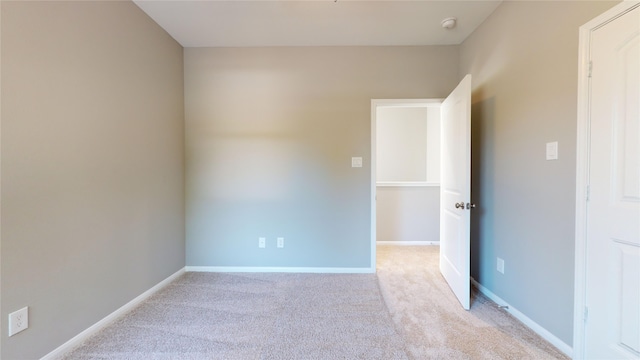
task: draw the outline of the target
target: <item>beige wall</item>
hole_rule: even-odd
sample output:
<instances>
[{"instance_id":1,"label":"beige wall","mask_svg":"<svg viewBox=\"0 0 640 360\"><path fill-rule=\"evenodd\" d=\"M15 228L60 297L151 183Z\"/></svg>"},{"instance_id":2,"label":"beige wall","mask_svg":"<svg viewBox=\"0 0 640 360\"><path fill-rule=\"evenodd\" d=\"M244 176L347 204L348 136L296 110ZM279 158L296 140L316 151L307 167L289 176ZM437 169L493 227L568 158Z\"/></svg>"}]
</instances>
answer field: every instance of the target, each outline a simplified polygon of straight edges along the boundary
<instances>
[{"instance_id":1,"label":"beige wall","mask_svg":"<svg viewBox=\"0 0 640 360\"><path fill-rule=\"evenodd\" d=\"M473 76L472 138L473 148L473 201L478 207L472 220L472 276L490 290L570 346L573 330L575 167L578 43L578 27L612 6L616 2L574 1L506 1L460 46L460 78L470 72ZM545 142L559 141L559 160L545 161ZM505 259L505 275L496 272L496 256Z\"/></svg>"},{"instance_id":2,"label":"beige wall","mask_svg":"<svg viewBox=\"0 0 640 360\"><path fill-rule=\"evenodd\" d=\"M427 107L381 107L376 110L376 181L381 182L416 181L427 182L427 154L434 148L427 141L428 136L427 127Z\"/></svg>"},{"instance_id":3,"label":"beige wall","mask_svg":"<svg viewBox=\"0 0 640 360\"><path fill-rule=\"evenodd\" d=\"M440 198L440 186L408 187L384 186L386 187L377 187L377 224L376 233L377 241L401 242L416 241L439 242Z\"/></svg>"},{"instance_id":4,"label":"beige wall","mask_svg":"<svg viewBox=\"0 0 640 360\"><path fill-rule=\"evenodd\" d=\"M3 359L34 359L44 355L184 266L183 147L183 49L131 2L2 2L2 134L1 275L2 301L1 322ZM30 306L29 329L12 337L7 337L7 314L25 306Z\"/></svg>"},{"instance_id":5,"label":"beige wall","mask_svg":"<svg viewBox=\"0 0 640 360\"><path fill-rule=\"evenodd\" d=\"M427 47L251 48L185 49L185 86L187 170L187 265L196 266L320 267L369 268L370 264L371 99L398 98L438 98L446 96L456 85L458 50L456 46ZM351 156L363 156L363 168L351 168ZM275 238L285 237L285 249L275 249ZM267 238L267 249L258 249L258 239L261 235Z\"/></svg>"}]
</instances>

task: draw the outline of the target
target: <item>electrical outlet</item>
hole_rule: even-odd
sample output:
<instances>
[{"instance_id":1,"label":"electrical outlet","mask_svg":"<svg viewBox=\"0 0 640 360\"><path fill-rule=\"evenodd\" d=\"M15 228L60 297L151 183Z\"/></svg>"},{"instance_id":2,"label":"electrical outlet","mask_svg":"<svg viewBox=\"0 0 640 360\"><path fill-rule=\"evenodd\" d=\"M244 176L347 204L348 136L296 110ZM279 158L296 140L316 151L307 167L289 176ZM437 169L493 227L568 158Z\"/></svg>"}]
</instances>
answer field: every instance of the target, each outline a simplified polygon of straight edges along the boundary
<instances>
[{"instance_id":1,"label":"electrical outlet","mask_svg":"<svg viewBox=\"0 0 640 360\"><path fill-rule=\"evenodd\" d=\"M284 238L282 237L278 237L277 240L277 248L284 248Z\"/></svg>"},{"instance_id":2,"label":"electrical outlet","mask_svg":"<svg viewBox=\"0 0 640 360\"><path fill-rule=\"evenodd\" d=\"M556 141L557 142L552 142L546 143L546 160L558 160L558 142Z\"/></svg>"},{"instance_id":3,"label":"electrical outlet","mask_svg":"<svg viewBox=\"0 0 640 360\"><path fill-rule=\"evenodd\" d=\"M259 238L258 247L261 248L266 248L266 238L262 237Z\"/></svg>"},{"instance_id":4,"label":"electrical outlet","mask_svg":"<svg viewBox=\"0 0 640 360\"><path fill-rule=\"evenodd\" d=\"M12 336L28 328L28 307L24 307L24 308L9 314L9 336Z\"/></svg>"},{"instance_id":5,"label":"electrical outlet","mask_svg":"<svg viewBox=\"0 0 640 360\"><path fill-rule=\"evenodd\" d=\"M504 270L505 264L503 259L499 258L497 258L497 271L503 274L504 274Z\"/></svg>"}]
</instances>

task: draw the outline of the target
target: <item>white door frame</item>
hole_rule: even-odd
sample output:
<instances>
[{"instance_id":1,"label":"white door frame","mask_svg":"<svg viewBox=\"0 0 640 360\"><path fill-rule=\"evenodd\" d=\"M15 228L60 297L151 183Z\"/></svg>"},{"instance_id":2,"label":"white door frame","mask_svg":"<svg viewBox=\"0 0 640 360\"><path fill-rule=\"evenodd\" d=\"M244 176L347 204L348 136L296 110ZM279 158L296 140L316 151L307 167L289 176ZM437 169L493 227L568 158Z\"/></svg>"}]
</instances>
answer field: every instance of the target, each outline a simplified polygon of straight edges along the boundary
<instances>
[{"instance_id":1,"label":"white door frame","mask_svg":"<svg viewBox=\"0 0 640 360\"><path fill-rule=\"evenodd\" d=\"M376 186L377 182L376 167L376 151L377 135L376 130L377 118L376 116L378 107L424 107L441 106L443 99L371 99L371 159L370 163L371 171L371 182L370 186L371 196L370 200L371 218L371 227L370 231L371 235L371 249L370 270L376 273L376 242L377 234L376 228L377 224L376 213L376 194L377 190Z\"/></svg>"},{"instance_id":2,"label":"white door frame","mask_svg":"<svg viewBox=\"0 0 640 360\"><path fill-rule=\"evenodd\" d=\"M577 142L576 157L577 166L576 171L576 209L575 232L575 271L574 294L574 325L573 348L573 359L584 359L585 333L586 291L586 255L587 239L586 235L587 221L587 199L589 179L589 170L590 160L589 155L590 143L589 139L590 135L589 129L590 123L590 83L589 74L590 62L591 32L640 5L639 1L624 1L585 24L579 28L579 53L578 76Z\"/></svg>"},{"instance_id":3,"label":"white door frame","mask_svg":"<svg viewBox=\"0 0 640 360\"><path fill-rule=\"evenodd\" d=\"M2 179L1 170L1 140L0 142L0 225L2 220L1 211L1 201L2 203L1 194L1 177ZM0 230L0 249L2 249L2 236ZM2 122L1 115L1 109L0 110L0 135L1 133L1 126ZM2 290L0 285L0 310L1 308L1 301L2 297L1 294ZM1 80L0 81L0 105L2 100L1 93ZM0 1L0 19L2 18L1 14L2 4ZM0 250L0 270L1 268L1 261L2 255ZM2 49L1 43L0 39L0 59L1 59L1 47ZM1 345L2 341L0 339L0 355L1 353ZM0 73L1 75L1 60L0 61ZM0 21L0 30L1 28L1 19ZM1 271L0 272L0 279L1 277ZM1 32L0 34L0 38L1 40ZM0 80L2 76L0 75ZM1 230L1 224L0 227ZM1 135L0 138L1 139Z\"/></svg>"},{"instance_id":4,"label":"white door frame","mask_svg":"<svg viewBox=\"0 0 640 360\"><path fill-rule=\"evenodd\" d=\"M1 168L1 141L0 142L0 229L1 229L2 216L1 215L1 205L2 201L1 196L1 183L2 179ZM1 43L0 39L0 79L1 79L1 48L2 48ZM2 308L1 305L2 294L1 285L0 287L0 309ZM1 107L1 98L2 100L1 91L1 80L0 81L0 109ZM0 230L0 249L2 248L2 236ZM1 127L2 122L1 115L1 108L0 111L0 135L1 133ZM1 13L2 13L1 8L2 10L2 4L0 1L0 19L2 18ZM0 250L0 269L2 268L1 261L2 255ZM2 341L0 339L0 357L1 355L1 345ZM0 30L1 28L1 19L0 21ZM1 270L0 272L0 279L1 277ZM2 38L0 32L0 38ZM1 139L1 135L0 138Z\"/></svg>"}]
</instances>

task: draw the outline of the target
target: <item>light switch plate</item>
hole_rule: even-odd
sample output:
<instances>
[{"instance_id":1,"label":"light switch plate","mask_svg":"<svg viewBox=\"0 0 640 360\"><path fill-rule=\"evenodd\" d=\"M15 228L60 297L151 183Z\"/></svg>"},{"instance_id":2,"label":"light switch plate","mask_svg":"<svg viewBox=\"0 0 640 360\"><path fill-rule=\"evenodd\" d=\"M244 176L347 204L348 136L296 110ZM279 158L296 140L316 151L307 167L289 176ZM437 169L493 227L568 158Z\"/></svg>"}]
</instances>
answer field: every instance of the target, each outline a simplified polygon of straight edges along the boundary
<instances>
[{"instance_id":1,"label":"light switch plate","mask_svg":"<svg viewBox=\"0 0 640 360\"><path fill-rule=\"evenodd\" d=\"M503 259L498 257L497 260L497 271L503 274L504 274L504 271L505 263Z\"/></svg>"},{"instance_id":2,"label":"light switch plate","mask_svg":"<svg viewBox=\"0 0 640 360\"><path fill-rule=\"evenodd\" d=\"M351 166L354 168L359 168L363 166L363 164L362 157L352 157Z\"/></svg>"},{"instance_id":3,"label":"light switch plate","mask_svg":"<svg viewBox=\"0 0 640 360\"><path fill-rule=\"evenodd\" d=\"M550 143L546 143L546 160L557 160L558 158L558 142L548 142Z\"/></svg>"}]
</instances>

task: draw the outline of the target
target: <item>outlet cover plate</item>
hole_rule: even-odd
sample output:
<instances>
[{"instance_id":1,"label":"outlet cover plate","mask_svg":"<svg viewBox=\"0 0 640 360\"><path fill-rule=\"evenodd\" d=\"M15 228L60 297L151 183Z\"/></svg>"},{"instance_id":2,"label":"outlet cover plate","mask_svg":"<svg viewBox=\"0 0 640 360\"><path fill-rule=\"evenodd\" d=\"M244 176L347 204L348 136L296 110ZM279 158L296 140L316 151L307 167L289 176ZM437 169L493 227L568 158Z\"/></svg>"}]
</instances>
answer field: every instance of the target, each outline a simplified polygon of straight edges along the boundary
<instances>
[{"instance_id":1,"label":"outlet cover plate","mask_svg":"<svg viewBox=\"0 0 640 360\"><path fill-rule=\"evenodd\" d=\"M28 307L24 307L24 308L9 314L9 336L12 336L18 333L27 329L28 327Z\"/></svg>"},{"instance_id":2,"label":"outlet cover plate","mask_svg":"<svg viewBox=\"0 0 640 360\"><path fill-rule=\"evenodd\" d=\"M266 238L262 237L259 238L259 242L258 244L259 248L266 248Z\"/></svg>"},{"instance_id":3,"label":"outlet cover plate","mask_svg":"<svg viewBox=\"0 0 640 360\"><path fill-rule=\"evenodd\" d=\"M282 237L278 237L277 240L277 248L284 248L284 238Z\"/></svg>"},{"instance_id":4,"label":"outlet cover plate","mask_svg":"<svg viewBox=\"0 0 640 360\"><path fill-rule=\"evenodd\" d=\"M504 274L504 269L505 263L504 265L504 260L500 258L497 258L497 271L503 274Z\"/></svg>"},{"instance_id":5,"label":"outlet cover plate","mask_svg":"<svg viewBox=\"0 0 640 360\"><path fill-rule=\"evenodd\" d=\"M558 142L556 141L557 142L552 142L546 143L546 160L558 160Z\"/></svg>"}]
</instances>

